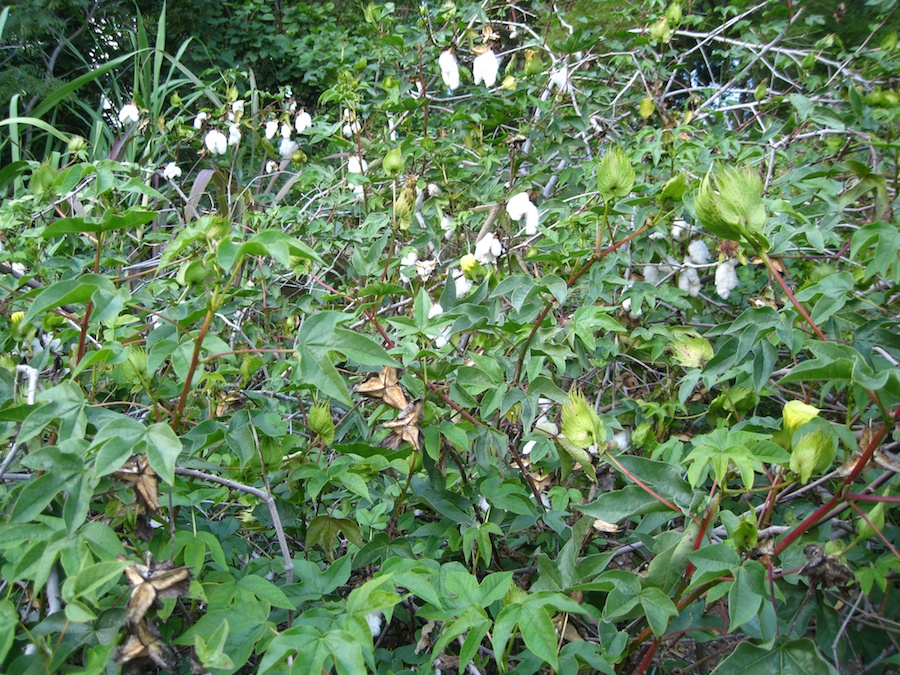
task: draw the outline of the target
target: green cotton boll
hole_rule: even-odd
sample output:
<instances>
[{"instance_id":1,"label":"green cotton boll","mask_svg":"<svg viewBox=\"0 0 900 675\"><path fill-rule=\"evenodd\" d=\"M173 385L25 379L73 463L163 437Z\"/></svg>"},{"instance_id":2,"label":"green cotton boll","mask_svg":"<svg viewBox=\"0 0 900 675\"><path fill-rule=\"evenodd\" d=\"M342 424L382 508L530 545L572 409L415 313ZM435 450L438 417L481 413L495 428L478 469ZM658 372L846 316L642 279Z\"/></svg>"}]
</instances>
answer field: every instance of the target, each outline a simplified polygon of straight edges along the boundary
<instances>
[{"instance_id":1,"label":"green cotton boll","mask_svg":"<svg viewBox=\"0 0 900 675\"><path fill-rule=\"evenodd\" d=\"M580 449L585 449L593 445L599 445L605 438L603 425L597 413L580 391L573 389L570 393L567 401L562 408L562 433L573 446Z\"/></svg>"},{"instance_id":2,"label":"green cotton boll","mask_svg":"<svg viewBox=\"0 0 900 675\"><path fill-rule=\"evenodd\" d=\"M758 530L756 520L753 516L748 516L741 519L737 526L732 533L732 538L736 549L740 551L751 551L757 546L758 540Z\"/></svg>"},{"instance_id":3,"label":"green cotton boll","mask_svg":"<svg viewBox=\"0 0 900 675\"><path fill-rule=\"evenodd\" d=\"M790 470L797 474L802 484L806 484L813 475L818 475L826 472L831 465L836 455L836 439L824 421L823 425L812 423L805 425L795 434L793 442L790 463Z\"/></svg>"},{"instance_id":4,"label":"green cotton boll","mask_svg":"<svg viewBox=\"0 0 900 675\"><path fill-rule=\"evenodd\" d=\"M387 152L384 157L382 162L385 172L391 176L397 176L405 169L405 162L400 147L395 147Z\"/></svg>"},{"instance_id":5,"label":"green cotton boll","mask_svg":"<svg viewBox=\"0 0 900 675\"><path fill-rule=\"evenodd\" d=\"M880 502L866 514L869 522L861 517L856 521L856 528L857 536L863 540L869 539L878 536L876 529L883 532L885 524L885 506L884 502Z\"/></svg>"},{"instance_id":6,"label":"green cotton boll","mask_svg":"<svg viewBox=\"0 0 900 675\"><path fill-rule=\"evenodd\" d=\"M679 24L683 16L683 12L681 3L676 1L669 4L666 10L665 16L669 23L675 25Z\"/></svg>"},{"instance_id":7,"label":"green cotton boll","mask_svg":"<svg viewBox=\"0 0 900 675\"><path fill-rule=\"evenodd\" d=\"M762 197L763 185L758 175L750 169L741 170L726 168L712 181L708 173L704 178L693 203L696 215L701 224L712 234L720 238L738 241L744 240L756 249L768 249L768 243L762 233L767 217Z\"/></svg>"},{"instance_id":8,"label":"green cotton boll","mask_svg":"<svg viewBox=\"0 0 900 675\"><path fill-rule=\"evenodd\" d=\"M608 201L615 197L622 198L626 197L634 187L635 179L635 172L629 159L623 150L618 147L614 147L605 154L599 168L597 182L599 191L604 200Z\"/></svg>"},{"instance_id":9,"label":"green cotton boll","mask_svg":"<svg viewBox=\"0 0 900 675\"><path fill-rule=\"evenodd\" d=\"M335 427L330 408L329 403L316 403L309 411L307 417L308 430L320 438L325 445L330 445L334 442L335 434Z\"/></svg>"}]
</instances>

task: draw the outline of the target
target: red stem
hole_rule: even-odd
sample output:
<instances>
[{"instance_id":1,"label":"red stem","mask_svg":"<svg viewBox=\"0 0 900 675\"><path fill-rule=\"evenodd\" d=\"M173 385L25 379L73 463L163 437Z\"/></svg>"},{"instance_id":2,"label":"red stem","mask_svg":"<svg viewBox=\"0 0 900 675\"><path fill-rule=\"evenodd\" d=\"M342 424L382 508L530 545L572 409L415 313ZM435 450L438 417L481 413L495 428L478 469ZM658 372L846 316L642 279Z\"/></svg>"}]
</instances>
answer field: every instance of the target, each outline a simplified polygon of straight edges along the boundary
<instances>
[{"instance_id":1,"label":"red stem","mask_svg":"<svg viewBox=\"0 0 900 675\"><path fill-rule=\"evenodd\" d=\"M194 350L184 386L171 425L172 429L176 431L182 418L184 409L190 388L193 376L196 370L203 341L214 314L213 310L210 308L207 312L202 326L195 341Z\"/></svg>"}]
</instances>

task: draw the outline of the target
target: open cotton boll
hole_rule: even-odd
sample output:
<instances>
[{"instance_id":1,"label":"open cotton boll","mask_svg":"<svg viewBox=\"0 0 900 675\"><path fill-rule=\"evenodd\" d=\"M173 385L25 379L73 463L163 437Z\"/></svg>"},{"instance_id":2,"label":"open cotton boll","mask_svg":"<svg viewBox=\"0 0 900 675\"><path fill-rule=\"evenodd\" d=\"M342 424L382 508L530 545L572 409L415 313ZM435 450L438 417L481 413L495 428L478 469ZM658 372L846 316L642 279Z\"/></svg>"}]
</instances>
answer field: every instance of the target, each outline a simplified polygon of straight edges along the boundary
<instances>
[{"instance_id":1,"label":"open cotton boll","mask_svg":"<svg viewBox=\"0 0 900 675\"><path fill-rule=\"evenodd\" d=\"M453 271L453 278L455 286L455 293L457 298L461 298L467 295L473 288L473 282L466 277L462 270L457 269Z\"/></svg>"},{"instance_id":2,"label":"open cotton boll","mask_svg":"<svg viewBox=\"0 0 900 675\"><path fill-rule=\"evenodd\" d=\"M368 169L368 163L357 155L351 155L348 159L347 171L351 173L362 174Z\"/></svg>"},{"instance_id":3,"label":"open cotton boll","mask_svg":"<svg viewBox=\"0 0 900 675\"><path fill-rule=\"evenodd\" d=\"M489 49L476 57L473 63L473 78L476 85L483 82L487 87L491 87L495 85L500 65L500 61L492 49Z\"/></svg>"},{"instance_id":4,"label":"open cotton boll","mask_svg":"<svg viewBox=\"0 0 900 675\"><path fill-rule=\"evenodd\" d=\"M456 90L460 84L460 78L458 62L456 57L452 50L445 50L440 55L438 60L442 78L445 85L452 91Z\"/></svg>"},{"instance_id":5,"label":"open cotton boll","mask_svg":"<svg viewBox=\"0 0 900 675\"><path fill-rule=\"evenodd\" d=\"M270 141L277 133L279 128L279 124L277 120L270 120L266 122L265 129L265 138Z\"/></svg>"},{"instance_id":6,"label":"open cotton boll","mask_svg":"<svg viewBox=\"0 0 900 675\"><path fill-rule=\"evenodd\" d=\"M131 122L131 123L135 123L139 121L139 109L132 103L123 105L118 114L119 121L123 124Z\"/></svg>"},{"instance_id":7,"label":"open cotton boll","mask_svg":"<svg viewBox=\"0 0 900 675\"><path fill-rule=\"evenodd\" d=\"M231 146L236 145L240 142L242 135L239 126L236 124L232 124L229 126L229 130L228 145Z\"/></svg>"},{"instance_id":8,"label":"open cotton boll","mask_svg":"<svg viewBox=\"0 0 900 675\"><path fill-rule=\"evenodd\" d=\"M211 129L206 135L204 141L207 148L211 154L216 155L226 154L228 144L228 140L223 133L216 129Z\"/></svg>"},{"instance_id":9,"label":"open cotton boll","mask_svg":"<svg viewBox=\"0 0 900 675\"><path fill-rule=\"evenodd\" d=\"M193 125L195 129L200 130L205 122L208 118L208 114L205 112L201 112L196 115L193 121Z\"/></svg>"},{"instance_id":10,"label":"open cotton boll","mask_svg":"<svg viewBox=\"0 0 900 675\"><path fill-rule=\"evenodd\" d=\"M688 228L688 225L686 221L682 219L676 219L673 223L671 230L671 237L676 240L680 240L683 239L685 233Z\"/></svg>"},{"instance_id":11,"label":"open cotton boll","mask_svg":"<svg viewBox=\"0 0 900 675\"><path fill-rule=\"evenodd\" d=\"M696 297L700 294L701 285L698 273L696 269L692 267L688 267L681 272L678 277L678 288L686 293L691 297Z\"/></svg>"},{"instance_id":12,"label":"open cotton boll","mask_svg":"<svg viewBox=\"0 0 900 675\"><path fill-rule=\"evenodd\" d=\"M306 129L310 127L312 123L311 116L305 111L301 111L297 116L295 120L295 126L297 133L303 133Z\"/></svg>"},{"instance_id":13,"label":"open cotton boll","mask_svg":"<svg viewBox=\"0 0 900 675\"><path fill-rule=\"evenodd\" d=\"M168 180L173 180L182 176L182 171L175 162L170 162L164 167L163 172L163 177Z\"/></svg>"},{"instance_id":14,"label":"open cotton boll","mask_svg":"<svg viewBox=\"0 0 900 675\"><path fill-rule=\"evenodd\" d=\"M484 265L494 263L498 257L502 254L503 250L501 242L496 238L492 232L489 232L476 243L474 254L475 259L480 263Z\"/></svg>"},{"instance_id":15,"label":"open cotton boll","mask_svg":"<svg viewBox=\"0 0 900 675\"><path fill-rule=\"evenodd\" d=\"M284 159L289 159L293 156L294 152L299 149L299 145L288 137L289 138L282 138L279 149L280 156Z\"/></svg>"},{"instance_id":16,"label":"open cotton boll","mask_svg":"<svg viewBox=\"0 0 900 675\"><path fill-rule=\"evenodd\" d=\"M524 218L525 232L526 236L531 236L537 233L537 228L539 220L539 214L537 209L526 192L522 192L511 197L507 203L507 212L512 220L519 221Z\"/></svg>"},{"instance_id":17,"label":"open cotton boll","mask_svg":"<svg viewBox=\"0 0 900 675\"><path fill-rule=\"evenodd\" d=\"M285 123L281 123L280 132L283 139L290 139L292 132L291 126Z\"/></svg>"},{"instance_id":18,"label":"open cotton boll","mask_svg":"<svg viewBox=\"0 0 900 675\"><path fill-rule=\"evenodd\" d=\"M691 242L688 247L688 255L691 262L696 265L704 265L709 261L710 255L709 249L705 242L699 239L696 239Z\"/></svg>"},{"instance_id":19,"label":"open cotton boll","mask_svg":"<svg viewBox=\"0 0 900 675\"><path fill-rule=\"evenodd\" d=\"M552 72L549 81L549 87L551 90L555 89L564 91L568 93L572 92L572 87L567 66L563 65L562 67Z\"/></svg>"},{"instance_id":20,"label":"open cotton boll","mask_svg":"<svg viewBox=\"0 0 900 675\"><path fill-rule=\"evenodd\" d=\"M737 259L732 259L721 262L716 269L715 278L716 293L723 299L727 299L732 291L740 284L736 274Z\"/></svg>"},{"instance_id":21,"label":"open cotton boll","mask_svg":"<svg viewBox=\"0 0 900 675\"><path fill-rule=\"evenodd\" d=\"M365 618L371 632L373 638L379 637L382 631L384 620L384 615L379 609L366 615Z\"/></svg>"}]
</instances>

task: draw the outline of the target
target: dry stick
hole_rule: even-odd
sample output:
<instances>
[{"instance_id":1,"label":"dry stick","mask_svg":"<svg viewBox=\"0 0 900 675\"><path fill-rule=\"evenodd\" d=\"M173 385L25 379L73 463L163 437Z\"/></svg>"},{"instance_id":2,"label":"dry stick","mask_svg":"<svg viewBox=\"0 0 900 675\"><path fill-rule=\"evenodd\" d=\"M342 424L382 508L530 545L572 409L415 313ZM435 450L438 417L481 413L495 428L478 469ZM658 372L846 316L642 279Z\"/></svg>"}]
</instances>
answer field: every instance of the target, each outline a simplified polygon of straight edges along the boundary
<instances>
[{"instance_id":1,"label":"dry stick","mask_svg":"<svg viewBox=\"0 0 900 675\"><path fill-rule=\"evenodd\" d=\"M285 564L285 574L287 583L292 583L292 577L293 563L284 531L274 498L263 490L243 484L233 480L189 468L176 467L175 471L176 475L194 478L217 484L252 495L266 503L272 518L277 538Z\"/></svg>"}]
</instances>

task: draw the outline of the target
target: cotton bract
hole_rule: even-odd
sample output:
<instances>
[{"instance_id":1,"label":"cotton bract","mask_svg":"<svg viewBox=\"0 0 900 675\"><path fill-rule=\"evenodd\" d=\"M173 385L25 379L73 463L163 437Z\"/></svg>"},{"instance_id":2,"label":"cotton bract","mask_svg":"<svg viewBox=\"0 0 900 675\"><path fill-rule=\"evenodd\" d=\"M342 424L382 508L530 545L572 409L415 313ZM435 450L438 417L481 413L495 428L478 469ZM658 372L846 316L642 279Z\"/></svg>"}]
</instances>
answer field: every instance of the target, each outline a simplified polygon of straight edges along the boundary
<instances>
[{"instance_id":1,"label":"cotton bract","mask_svg":"<svg viewBox=\"0 0 900 675\"><path fill-rule=\"evenodd\" d=\"M483 82L487 87L491 87L495 85L499 70L500 62L498 58L494 53L492 49L488 50L476 57L473 63L473 78L476 85Z\"/></svg>"},{"instance_id":2,"label":"cotton bract","mask_svg":"<svg viewBox=\"0 0 900 675\"><path fill-rule=\"evenodd\" d=\"M440 55L438 60L441 71L442 80L447 87L452 91L458 89L460 82L460 77L457 58L451 50L445 50Z\"/></svg>"}]
</instances>

